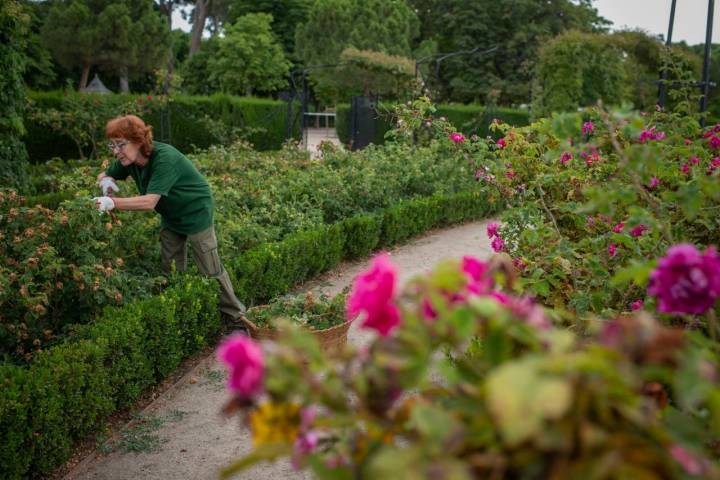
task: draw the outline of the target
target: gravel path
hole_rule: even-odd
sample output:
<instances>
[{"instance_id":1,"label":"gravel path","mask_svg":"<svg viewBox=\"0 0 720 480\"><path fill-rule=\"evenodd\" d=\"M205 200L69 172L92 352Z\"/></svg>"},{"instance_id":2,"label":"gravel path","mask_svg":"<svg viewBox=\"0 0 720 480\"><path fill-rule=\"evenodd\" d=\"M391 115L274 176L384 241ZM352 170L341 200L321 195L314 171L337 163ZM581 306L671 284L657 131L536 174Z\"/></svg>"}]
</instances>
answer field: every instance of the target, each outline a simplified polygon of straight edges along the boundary
<instances>
[{"instance_id":1,"label":"gravel path","mask_svg":"<svg viewBox=\"0 0 720 480\"><path fill-rule=\"evenodd\" d=\"M145 421L140 427L127 429L106 444L121 443L121 447L104 454L99 451L82 461L66 476L65 480L115 480L216 479L218 470L251 450L250 430L241 425L238 417L226 419L220 415L220 409L229 398L224 389L224 371L211 354L141 413ZM433 232L388 251L397 266L401 285L413 276L429 271L439 260L470 254L487 259L492 253L485 231L486 222L482 221ZM342 264L335 269L305 284L299 290L334 295L350 284L355 276L369 265L369 258L361 261ZM307 472L295 472L287 460L258 465L234 478L263 480L280 479L308 479L313 477ZM357 345L366 342L372 334L361 330L354 325L349 332L349 341ZM134 447L139 453L127 452Z\"/></svg>"}]
</instances>

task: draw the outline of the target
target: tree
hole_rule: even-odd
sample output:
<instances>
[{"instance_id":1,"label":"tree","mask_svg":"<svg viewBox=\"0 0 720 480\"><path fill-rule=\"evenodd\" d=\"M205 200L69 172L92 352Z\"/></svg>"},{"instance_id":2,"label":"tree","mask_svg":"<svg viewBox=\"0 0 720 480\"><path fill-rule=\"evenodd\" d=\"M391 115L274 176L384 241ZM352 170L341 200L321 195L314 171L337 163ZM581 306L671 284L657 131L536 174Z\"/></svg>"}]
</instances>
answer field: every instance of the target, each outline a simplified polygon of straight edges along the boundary
<instances>
[{"instance_id":1,"label":"tree","mask_svg":"<svg viewBox=\"0 0 720 480\"><path fill-rule=\"evenodd\" d=\"M351 47L343 51L340 59L343 65L337 73L337 84L339 88L353 95L380 95L386 98L400 98L410 91L415 75L415 66L414 61L406 57L394 56L366 50L361 51Z\"/></svg>"},{"instance_id":2,"label":"tree","mask_svg":"<svg viewBox=\"0 0 720 480\"><path fill-rule=\"evenodd\" d=\"M339 64L342 52L350 46L361 50L370 50L390 55L404 56L408 57L412 56L412 44L419 31L419 22L414 12L404 1L396 0L317 0L309 11L307 22L296 29L296 54L306 66ZM348 94L337 89L333 81L335 73L332 69L320 69L311 71L310 76L316 87L316 93L322 98L329 101L347 99Z\"/></svg>"},{"instance_id":3,"label":"tree","mask_svg":"<svg viewBox=\"0 0 720 480\"><path fill-rule=\"evenodd\" d=\"M154 10L151 0L61 0L53 5L43 28L43 36L46 44L60 63L68 67L81 65L83 69L80 84L80 89L86 86L91 66L97 66L119 77L122 91L128 91L128 80L130 75L136 75L151 71L164 62L168 51L169 35L166 23L158 12Z\"/></svg>"},{"instance_id":4,"label":"tree","mask_svg":"<svg viewBox=\"0 0 720 480\"><path fill-rule=\"evenodd\" d=\"M615 105L632 100L632 90L629 82L627 60L632 57L624 56L622 50L614 45L610 36L601 34L591 34L574 31L558 36L540 49L535 75L532 108L533 117L538 118L552 113L575 110L579 107L591 106L600 100L609 105Z\"/></svg>"},{"instance_id":5,"label":"tree","mask_svg":"<svg viewBox=\"0 0 720 480\"><path fill-rule=\"evenodd\" d=\"M195 95L209 95L220 90L217 79L211 78L209 65L212 58L216 58L218 54L219 44L219 38L212 38L204 40L195 55L186 57L179 70L182 77L182 89L184 93Z\"/></svg>"},{"instance_id":6,"label":"tree","mask_svg":"<svg viewBox=\"0 0 720 480\"><path fill-rule=\"evenodd\" d=\"M290 66L277 39L275 38L271 28L272 17L267 14L248 14L237 19L236 23L227 27L224 37L218 39L218 54L209 60L209 69L211 81L217 81L221 91L248 96L254 92L270 92L285 87L287 83L286 79Z\"/></svg>"},{"instance_id":7,"label":"tree","mask_svg":"<svg viewBox=\"0 0 720 480\"><path fill-rule=\"evenodd\" d=\"M293 59L295 52L295 34L297 27L305 22L314 0L231 0L229 6L228 19L231 23L241 16L251 13L267 13L272 15L273 19L271 27L276 36L281 42L286 56Z\"/></svg>"},{"instance_id":8,"label":"tree","mask_svg":"<svg viewBox=\"0 0 720 480\"><path fill-rule=\"evenodd\" d=\"M152 2L145 0L108 0L98 17L96 22L99 30L103 32L98 54L98 64L105 70L120 77L120 91L129 92L129 76L152 71L165 63L169 55L170 35L166 22L152 7Z\"/></svg>"},{"instance_id":9,"label":"tree","mask_svg":"<svg viewBox=\"0 0 720 480\"><path fill-rule=\"evenodd\" d=\"M544 43L560 33L572 29L589 32L605 30L608 22L598 15L590 0L515 0L511 2L502 2L495 0L408 0L417 12L421 22L421 40L436 40L439 52L469 51L481 46L481 50L495 46L499 47L492 54L457 56L444 60L439 66L439 77L431 76L430 84L437 100L466 102L475 101L485 102L497 95L500 103L507 104L527 103L530 98L530 86L533 69L539 47ZM435 65L430 65L430 71L435 72Z\"/></svg>"},{"instance_id":10,"label":"tree","mask_svg":"<svg viewBox=\"0 0 720 480\"><path fill-rule=\"evenodd\" d=\"M190 16L190 20L192 24L191 37L189 51L190 56L195 55L200 48L202 37L207 21L210 20L210 30L214 37L220 32L221 27L228 19L228 11L231 0L196 0L195 4L195 8Z\"/></svg>"},{"instance_id":11,"label":"tree","mask_svg":"<svg viewBox=\"0 0 720 480\"><path fill-rule=\"evenodd\" d=\"M79 89L85 88L87 84L91 66L97 63L98 49L101 33L97 28L91 11L87 3L79 0L57 2L51 9L42 29L43 42L60 64L67 68L79 66L83 69L79 83Z\"/></svg>"},{"instance_id":12,"label":"tree","mask_svg":"<svg viewBox=\"0 0 720 480\"><path fill-rule=\"evenodd\" d=\"M25 64L25 59L23 52L25 37L30 18L23 12L21 5L15 0L6 0L0 3L0 68L2 72L0 76L0 186L22 188L27 186L27 170L28 156L24 145L20 138L24 133L23 119L22 115L26 99L24 90L22 77Z\"/></svg>"}]
</instances>

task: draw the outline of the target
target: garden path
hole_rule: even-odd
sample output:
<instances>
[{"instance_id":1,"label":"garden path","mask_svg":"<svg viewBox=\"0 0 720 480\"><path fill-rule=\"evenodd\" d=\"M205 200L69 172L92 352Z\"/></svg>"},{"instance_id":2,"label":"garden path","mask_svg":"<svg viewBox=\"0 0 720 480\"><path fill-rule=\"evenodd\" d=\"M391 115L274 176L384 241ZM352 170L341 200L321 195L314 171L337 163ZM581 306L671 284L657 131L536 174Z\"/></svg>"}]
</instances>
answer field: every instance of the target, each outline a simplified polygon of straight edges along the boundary
<instances>
[{"instance_id":1,"label":"garden path","mask_svg":"<svg viewBox=\"0 0 720 480\"><path fill-rule=\"evenodd\" d=\"M321 154L318 148L322 142L329 142L342 148L342 145L337 135L335 128L308 128L306 131L306 150L310 152L311 158L319 158Z\"/></svg>"},{"instance_id":2,"label":"garden path","mask_svg":"<svg viewBox=\"0 0 720 480\"><path fill-rule=\"evenodd\" d=\"M127 429L99 449L104 450L113 442L121 446L106 454L96 452L82 461L66 476L65 480L114 480L217 479L219 469L252 450L250 431L241 425L238 417L227 419L221 416L220 410L229 397L224 388L224 371L211 354L204 359L169 390L145 409L141 414L146 420L142 427ZM429 271L439 260L471 254L484 259L493 254L485 232L487 220L432 232L389 250L393 262L398 266L400 284L416 275ZM350 284L357 274L368 267L370 258L359 261L343 263L333 270L303 285L297 290L334 295ZM233 478L262 480L279 479L312 479L310 472L295 472L287 460L258 465ZM372 336L372 332L362 331L353 325L349 334L349 341L356 345L364 343ZM135 447L140 453L128 453L126 449Z\"/></svg>"}]
</instances>

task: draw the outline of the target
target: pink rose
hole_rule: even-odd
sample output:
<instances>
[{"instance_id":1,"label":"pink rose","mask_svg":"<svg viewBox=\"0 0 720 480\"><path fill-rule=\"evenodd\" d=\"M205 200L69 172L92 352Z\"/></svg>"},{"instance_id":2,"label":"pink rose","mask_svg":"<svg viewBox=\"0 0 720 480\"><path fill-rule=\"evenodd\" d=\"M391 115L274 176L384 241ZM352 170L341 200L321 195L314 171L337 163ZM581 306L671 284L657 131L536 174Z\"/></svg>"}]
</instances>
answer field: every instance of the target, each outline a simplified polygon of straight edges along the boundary
<instances>
[{"instance_id":1,"label":"pink rose","mask_svg":"<svg viewBox=\"0 0 720 480\"><path fill-rule=\"evenodd\" d=\"M222 341L217 350L217 359L230 370L227 387L230 391L243 398L250 398L262 391L264 370L264 361L261 348L256 342L242 334L235 334Z\"/></svg>"},{"instance_id":2,"label":"pink rose","mask_svg":"<svg viewBox=\"0 0 720 480\"><path fill-rule=\"evenodd\" d=\"M494 237L499 235L498 230L498 224L495 222L490 222L487 226L486 232L489 239L491 239Z\"/></svg>"},{"instance_id":3,"label":"pink rose","mask_svg":"<svg viewBox=\"0 0 720 480\"><path fill-rule=\"evenodd\" d=\"M644 304L642 300L637 300L633 302L632 301L631 308L634 311L638 310L642 308Z\"/></svg>"},{"instance_id":4,"label":"pink rose","mask_svg":"<svg viewBox=\"0 0 720 480\"><path fill-rule=\"evenodd\" d=\"M685 163L686 164L683 164L681 168L681 172L686 175L690 173L690 168L689 164Z\"/></svg>"},{"instance_id":5,"label":"pink rose","mask_svg":"<svg viewBox=\"0 0 720 480\"><path fill-rule=\"evenodd\" d=\"M399 312L394 303L396 284L396 269L387 254L380 254L375 256L369 269L359 275L354 281L347 305L347 318L354 318L361 313L366 313L361 327L377 330L382 336L387 336L400 322Z\"/></svg>"},{"instance_id":6,"label":"pink rose","mask_svg":"<svg viewBox=\"0 0 720 480\"><path fill-rule=\"evenodd\" d=\"M588 135L593 133L594 131L594 124L590 121L588 121L583 124L582 129L582 134L584 135Z\"/></svg>"},{"instance_id":7,"label":"pink rose","mask_svg":"<svg viewBox=\"0 0 720 480\"><path fill-rule=\"evenodd\" d=\"M505 173L505 176L510 179L514 178L515 176L515 172L511 170Z\"/></svg>"},{"instance_id":8,"label":"pink rose","mask_svg":"<svg viewBox=\"0 0 720 480\"><path fill-rule=\"evenodd\" d=\"M677 444L673 444L670 449L670 452L673 459L680 464L687 474L694 476L699 476L705 471L704 463L701 458Z\"/></svg>"},{"instance_id":9,"label":"pink rose","mask_svg":"<svg viewBox=\"0 0 720 480\"><path fill-rule=\"evenodd\" d=\"M695 156L694 156L689 159L689 163L693 165L698 165L700 162L701 161L699 157Z\"/></svg>"},{"instance_id":10,"label":"pink rose","mask_svg":"<svg viewBox=\"0 0 720 480\"><path fill-rule=\"evenodd\" d=\"M669 248L666 256L661 258L656 269L651 273L648 294L659 298L658 310L667 313L680 313L701 314L713 306L720 293L720 258L713 247L708 247L702 255L693 244L678 244Z\"/></svg>"},{"instance_id":11,"label":"pink rose","mask_svg":"<svg viewBox=\"0 0 720 480\"><path fill-rule=\"evenodd\" d=\"M560 158L560 161L562 165L566 165L573 157L572 153L568 152L563 152L563 153Z\"/></svg>"},{"instance_id":12,"label":"pink rose","mask_svg":"<svg viewBox=\"0 0 720 480\"><path fill-rule=\"evenodd\" d=\"M465 138L462 133L455 132L450 135L450 139L455 143L461 143L465 141Z\"/></svg>"},{"instance_id":13,"label":"pink rose","mask_svg":"<svg viewBox=\"0 0 720 480\"><path fill-rule=\"evenodd\" d=\"M503 138L499 138L501 139L497 140L496 144L499 149L503 149L505 148L507 144L505 139Z\"/></svg>"},{"instance_id":14,"label":"pink rose","mask_svg":"<svg viewBox=\"0 0 720 480\"><path fill-rule=\"evenodd\" d=\"M660 180L655 176L653 176L650 181L648 188L653 189L659 185L660 184Z\"/></svg>"},{"instance_id":15,"label":"pink rose","mask_svg":"<svg viewBox=\"0 0 720 480\"><path fill-rule=\"evenodd\" d=\"M467 279L466 289L473 294L480 295L486 293L493 287L493 278L487 277L488 265L475 257L471 256L464 256L462 260L462 269Z\"/></svg>"},{"instance_id":16,"label":"pink rose","mask_svg":"<svg viewBox=\"0 0 720 480\"><path fill-rule=\"evenodd\" d=\"M499 253L503 251L505 247L505 244L503 240L500 236L496 236L491 243L491 246L496 253Z\"/></svg>"},{"instance_id":17,"label":"pink rose","mask_svg":"<svg viewBox=\"0 0 720 480\"><path fill-rule=\"evenodd\" d=\"M610 244L608 247L607 252L608 250L608 254L611 258L616 256L617 254L617 246L614 244Z\"/></svg>"},{"instance_id":18,"label":"pink rose","mask_svg":"<svg viewBox=\"0 0 720 480\"><path fill-rule=\"evenodd\" d=\"M621 233L625 225L622 221L614 226L612 230L613 232L618 234Z\"/></svg>"},{"instance_id":19,"label":"pink rose","mask_svg":"<svg viewBox=\"0 0 720 480\"><path fill-rule=\"evenodd\" d=\"M633 237L638 237L642 236L647 229L648 231L648 227L643 224L640 224L635 227L633 227L630 231L630 235Z\"/></svg>"},{"instance_id":20,"label":"pink rose","mask_svg":"<svg viewBox=\"0 0 720 480\"><path fill-rule=\"evenodd\" d=\"M709 139L709 144L712 149L716 149L720 148L720 136L714 135Z\"/></svg>"}]
</instances>

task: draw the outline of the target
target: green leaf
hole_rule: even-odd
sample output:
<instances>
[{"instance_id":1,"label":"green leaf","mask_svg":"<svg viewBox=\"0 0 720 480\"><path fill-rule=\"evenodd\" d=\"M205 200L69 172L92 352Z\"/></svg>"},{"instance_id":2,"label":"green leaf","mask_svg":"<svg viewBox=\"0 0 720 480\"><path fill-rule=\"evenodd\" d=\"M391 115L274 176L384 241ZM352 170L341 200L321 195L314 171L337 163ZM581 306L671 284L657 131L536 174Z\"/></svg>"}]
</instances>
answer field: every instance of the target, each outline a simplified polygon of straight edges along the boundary
<instances>
[{"instance_id":1,"label":"green leaf","mask_svg":"<svg viewBox=\"0 0 720 480\"><path fill-rule=\"evenodd\" d=\"M649 280L650 274L656 265L656 260L644 262L632 261L630 265L616 272L610 281L611 286L616 287L622 286L632 282L642 287L646 286Z\"/></svg>"},{"instance_id":2,"label":"green leaf","mask_svg":"<svg viewBox=\"0 0 720 480\"><path fill-rule=\"evenodd\" d=\"M441 443L454 432L458 430L459 425L454 417L447 411L433 405L425 404L420 404L413 409L410 419L410 424L417 429L419 433L429 441Z\"/></svg>"}]
</instances>

